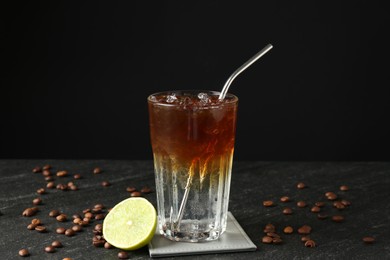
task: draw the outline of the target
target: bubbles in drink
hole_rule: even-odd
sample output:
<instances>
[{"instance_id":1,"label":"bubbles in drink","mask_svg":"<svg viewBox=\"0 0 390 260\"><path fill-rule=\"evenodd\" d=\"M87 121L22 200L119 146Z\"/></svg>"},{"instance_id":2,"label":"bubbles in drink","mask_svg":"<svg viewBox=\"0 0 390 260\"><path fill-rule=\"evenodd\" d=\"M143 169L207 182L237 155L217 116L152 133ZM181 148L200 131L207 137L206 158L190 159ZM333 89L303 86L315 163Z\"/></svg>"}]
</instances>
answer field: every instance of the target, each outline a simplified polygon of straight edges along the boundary
<instances>
[{"instance_id":1,"label":"bubbles in drink","mask_svg":"<svg viewBox=\"0 0 390 260\"><path fill-rule=\"evenodd\" d=\"M167 95L166 100L167 103L174 103L177 99L176 95L177 94L173 93L169 95Z\"/></svg>"},{"instance_id":2,"label":"bubbles in drink","mask_svg":"<svg viewBox=\"0 0 390 260\"><path fill-rule=\"evenodd\" d=\"M202 93L202 92L198 94L198 98L200 99L200 104L203 105L204 105L210 102L210 100L209 96L205 93Z\"/></svg>"}]
</instances>

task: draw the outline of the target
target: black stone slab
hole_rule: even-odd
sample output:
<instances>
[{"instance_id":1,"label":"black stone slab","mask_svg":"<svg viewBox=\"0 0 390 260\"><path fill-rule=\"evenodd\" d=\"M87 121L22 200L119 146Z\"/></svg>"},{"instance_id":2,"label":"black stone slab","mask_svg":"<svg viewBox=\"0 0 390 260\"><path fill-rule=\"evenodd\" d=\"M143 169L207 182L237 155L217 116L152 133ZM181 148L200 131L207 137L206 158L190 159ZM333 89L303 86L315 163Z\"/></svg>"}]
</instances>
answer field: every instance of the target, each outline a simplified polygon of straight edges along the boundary
<instances>
[{"instance_id":1,"label":"black stone slab","mask_svg":"<svg viewBox=\"0 0 390 260\"><path fill-rule=\"evenodd\" d=\"M234 162L229 209L258 248L256 252L206 255L202 256L177 257L172 259L341 259L390 259L390 163L384 162ZM19 248L27 248L32 255L27 259L61 259L65 257L76 259L117 259L118 249L95 248L92 244L92 230L94 225L103 221L95 221L74 237L68 237L54 233L58 226L72 227L71 221L60 223L47 215L51 209L58 209L70 217L75 213L81 213L83 209L92 207L99 202L110 208L120 201L129 197L126 187L133 186L139 189L145 186L154 187L153 163L149 161L61 160L0 160L0 259L22 259L18 255ZM78 191L47 190L47 194L37 195L36 190L47 185L41 173L34 174L31 171L36 165L52 164L54 173L59 170L69 170L69 176L62 178L55 177L55 183L73 181L80 187ZM39 233L26 228L33 217L23 217L22 212L25 208L33 206L32 200L37 197L42 197L43 203L35 217L40 218L48 229L48 233ZM297 233L286 235L282 233L283 226L290 225L296 228L305 224L313 227L311 236L317 243L317 248L305 248ZM310 212L310 205L317 201L323 201L327 204L322 210L330 215L340 214L345 216L345 223L334 223L330 219L318 220L315 214ZM263 228L268 223L274 223L284 242L279 245L262 244ZM325 199L324 193L328 191L333 191L341 198L349 200L352 205L341 211L332 207L331 202ZM55 240L60 240L64 246L52 254L44 253L44 247ZM130 259L149 259L148 250L147 247L129 253ZM374 236L376 240L375 244L367 245L362 242L363 236ZM262 200L274 200L276 206L267 208L262 206ZM295 203L299 200L305 200L309 205L305 208L298 208ZM286 206L293 208L293 215L283 215L282 210ZM279 202L279 198L285 195L290 196L293 201L286 203ZM144 195L156 206L156 193ZM96 176L92 173L94 167L101 167L104 171ZM304 182L308 187L300 190L295 187L298 182ZM351 190L343 192L339 190L339 185L348 185ZM71 177L77 172L84 177L76 181ZM101 181L109 181L112 185L108 187L101 187Z\"/></svg>"}]
</instances>

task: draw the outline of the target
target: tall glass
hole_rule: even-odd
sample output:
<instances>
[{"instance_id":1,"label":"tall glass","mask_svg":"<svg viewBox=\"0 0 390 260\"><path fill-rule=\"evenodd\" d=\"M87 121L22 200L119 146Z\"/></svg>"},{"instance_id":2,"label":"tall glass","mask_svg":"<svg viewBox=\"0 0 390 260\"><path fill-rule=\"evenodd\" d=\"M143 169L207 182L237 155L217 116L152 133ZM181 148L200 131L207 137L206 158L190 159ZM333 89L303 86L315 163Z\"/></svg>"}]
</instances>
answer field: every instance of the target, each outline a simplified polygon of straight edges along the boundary
<instances>
[{"instance_id":1,"label":"tall glass","mask_svg":"<svg viewBox=\"0 0 390 260\"><path fill-rule=\"evenodd\" d=\"M238 97L228 93L223 101L218 100L219 92L209 91L189 91L185 90L156 93L148 97L149 116L152 150L153 150L158 213L158 228L161 234L169 239L177 241L202 242L216 240L226 230L227 214L229 198L232 163L233 158Z\"/></svg>"}]
</instances>

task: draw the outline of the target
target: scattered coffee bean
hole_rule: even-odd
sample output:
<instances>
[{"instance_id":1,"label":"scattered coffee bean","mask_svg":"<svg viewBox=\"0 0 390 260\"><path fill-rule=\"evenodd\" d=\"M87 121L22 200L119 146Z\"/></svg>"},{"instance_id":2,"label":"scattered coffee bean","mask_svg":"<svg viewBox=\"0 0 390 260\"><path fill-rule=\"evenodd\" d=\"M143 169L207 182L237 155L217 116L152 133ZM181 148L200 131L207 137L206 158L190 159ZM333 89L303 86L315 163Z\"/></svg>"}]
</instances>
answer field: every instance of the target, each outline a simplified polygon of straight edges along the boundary
<instances>
[{"instance_id":1,"label":"scattered coffee bean","mask_svg":"<svg viewBox=\"0 0 390 260\"><path fill-rule=\"evenodd\" d=\"M298 201L297 204L297 206L301 208L306 207L306 202L302 201Z\"/></svg>"},{"instance_id":2,"label":"scattered coffee bean","mask_svg":"<svg viewBox=\"0 0 390 260\"><path fill-rule=\"evenodd\" d=\"M307 225L303 225L302 227L298 228L298 230L297 230L299 234L303 234L306 235L311 233L311 229L312 229L311 227Z\"/></svg>"},{"instance_id":3,"label":"scattered coffee bean","mask_svg":"<svg viewBox=\"0 0 390 260\"><path fill-rule=\"evenodd\" d=\"M323 220L329 217L328 216L328 215L323 213L319 213L318 215L317 213L317 218L321 220Z\"/></svg>"},{"instance_id":4,"label":"scattered coffee bean","mask_svg":"<svg viewBox=\"0 0 390 260\"><path fill-rule=\"evenodd\" d=\"M100 184L104 187L107 187L111 185L108 181L104 181Z\"/></svg>"},{"instance_id":5,"label":"scattered coffee bean","mask_svg":"<svg viewBox=\"0 0 390 260\"><path fill-rule=\"evenodd\" d=\"M273 238L279 238L281 237L277 234L272 232L268 233L266 235Z\"/></svg>"},{"instance_id":6,"label":"scattered coffee bean","mask_svg":"<svg viewBox=\"0 0 390 260\"><path fill-rule=\"evenodd\" d=\"M340 201L335 201L333 204L334 207L338 209L344 209L345 207L345 205Z\"/></svg>"},{"instance_id":7,"label":"scattered coffee bean","mask_svg":"<svg viewBox=\"0 0 390 260\"><path fill-rule=\"evenodd\" d=\"M326 192L325 195L326 196L328 200L336 200L337 199L337 195L335 193L331 192Z\"/></svg>"},{"instance_id":8,"label":"scattered coffee bean","mask_svg":"<svg viewBox=\"0 0 390 260\"><path fill-rule=\"evenodd\" d=\"M342 185L342 187L341 185L339 189L341 190L339 191L348 191L349 189L350 188L346 185Z\"/></svg>"},{"instance_id":9,"label":"scattered coffee bean","mask_svg":"<svg viewBox=\"0 0 390 260\"><path fill-rule=\"evenodd\" d=\"M264 243L268 244L272 243L273 239L273 238L268 236L264 236L262 239L262 243Z\"/></svg>"},{"instance_id":10,"label":"scattered coffee bean","mask_svg":"<svg viewBox=\"0 0 390 260\"><path fill-rule=\"evenodd\" d=\"M27 227L27 229L31 230L35 230L35 227L38 225L33 224L29 224Z\"/></svg>"},{"instance_id":11,"label":"scattered coffee bean","mask_svg":"<svg viewBox=\"0 0 390 260\"><path fill-rule=\"evenodd\" d=\"M85 209L81 212L84 214L88 212L91 212L91 209L87 208L88 209Z\"/></svg>"},{"instance_id":12,"label":"scattered coffee bean","mask_svg":"<svg viewBox=\"0 0 390 260\"><path fill-rule=\"evenodd\" d=\"M118 258L121 259L128 259L128 253L124 251L120 251L118 254Z\"/></svg>"},{"instance_id":13,"label":"scattered coffee bean","mask_svg":"<svg viewBox=\"0 0 390 260\"><path fill-rule=\"evenodd\" d=\"M32 201L34 205L40 205L42 203L42 199L40 198L36 198Z\"/></svg>"},{"instance_id":14,"label":"scattered coffee bean","mask_svg":"<svg viewBox=\"0 0 390 260\"><path fill-rule=\"evenodd\" d=\"M78 214L73 214L72 217L74 219L80 218L82 217Z\"/></svg>"},{"instance_id":15,"label":"scattered coffee bean","mask_svg":"<svg viewBox=\"0 0 390 260\"><path fill-rule=\"evenodd\" d=\"M71 181L67 183L67 186L71 187L69 186L74 186L75 185L74 182Z\"/></svg>"},{"instance_id":16,"label":"scattered coffee bean","mask_svg":"<svg viewBox=\"0 0 390 260\"><path fill-rule=\"evenodd\" d=\"M43 225L39 225L35 227L35 230L41 233L47 232L46 231L46 227L42 226Z\"/></svg>"},{"instance_id":17,"label":"scattered coffee bean","mask_svg":"<svg viewBox=\"0 0 390 260\"><path fill-rule=\"evenodd\" d=\"M52 168L51 165L48 164L43 166L43 170L48 170Z\"/></svg>"},{"instance_id":18,"label":"scattered coffee bean","mask_svg":"<svg viewBox=\"0 0 390 260\"><path fill-rule=\"evenodd\" d=\"M102 224L96 224L94 228L94 230L101 232L102 232L102 228L103 228Z\"/></svg>"},{"instance_id":19,"label":"scattered coffee bean","mask_svg":"<svg viewBox=\"0 0 390 260\"><path fill-rule=\"evenodd\" d=\"M31 222L31 224L37 225L41 224L41 221L38 219L33 219Z\"/></svg>"},{"instance_id":20,"label":"scattered coffee bean","mask_svg":"<svg viewBox=\"0 0 390 260\"><path fill-rule=\"evenodd\" d=\"M60 213L58 210L57 210L52 210L49 212L49 216L52 217L56 217L61 214Z\"/></svg>"},{"instance_id":21,"label":"scattered coffee bean","mask_svg":"<svg viewBox=\"0 0 390 260\"><path fill-rule=\"evenodd\" d=\"M299 189L302 189L306 187L306 186L303 182L299 182L297 185L298 190Z\"/></svg>"},{"instance_id":22,"label":"scattered coffee bean","mask_svg":"<svg viewBox=\"0 0 390 260\"><path fill-rule=\"evenodd\" d=\"M284 196L280 198L280 201L283 202L289 202L290 200L291 199L287 196Z\"/></svg>"},{"instance_id":23,"label":"scattered coffee bean","mask_svg":"<svg viewBox=\"0 0 390 260\"><path fill-rule=\"evenodd\" d=\"M82 220L79 224L81 226L85 226L89 225L89 221Z\"/></svg>"},{"instance_id":24,"label":"scattered coffee bean","mask_svg":"<svg viewBox=\"0 0 390 260\"><path fill-rule=\"evenodd\" d=\"M302 242L305 242L311 239L310 238L309 236L302 236L301 239Z\"/></svg>"},{"instance_id":25,"label":"scattered coffee bean","mask_svg":"<svg viewBox=\"0 0 390 260\"><path fill-rule=\"evenodd\" d=\"M265 200L267 201L263 201L263 206L268 207L274 206L274 202L270 200Z\"/></svg>"},{"instance_id":26,"label":"scattered coffee bean","mask_svg":"<svg viewBox=\"0 0 390 260\"><path fill-rule=\"evenodd\" d=\"M283 214L287 215L291 215L293 212L291 208L284 208L282 212L283 212Z\"/></svg>"},{"instance_id":27,"label":"scattered coffee bean","mask_svg":"<svg viewBox=\"0 0 390 260\"><path fill-rule=\"evenodd\" d=\"M285 234L289 234L293 233L293 228L290 226L286 226L283 231Z\"/></svg>"},{"instance_id":28,"label":"scattered coffee bean","mask_svg":"<svg viewBox=\"0 0 390 260\"><path fill-rule=\"evenodd\" d=\"M52 176L48 176L44 178L46 180L44 181L50 182L54 180L54 177Z\"/></svg>"},{"instance_id":29,"label":"scattered coffee bean","mask_svg":"<svg viewBox=\"0 0 390 260\"><path fill-rule=\"evenodd\" d=\"M321 210L321 208L317 206L313 206L311 209L311 212L316 213L320 212Z\"/></svg>"},{"instance_id":30,"label":"scattered coffee bean","mask_svg":"<svg viewBox=\"0 0 390 260\"><path fill-rule=\"evenodd\" d=\"M56 175L59 177L64 177L68 175L68 172L63 170L64 171L58 171Z\"/></svg>"},{"instance_id":31,"label":"scattered coffee bean","mask_svg":"<svg viewBox=\"0 0 390 260\"><path fill-rule=\"evenodd\" d=\"M315 204L314 205L318 207L321 207L325 206L325 202L321 202L323 201L319 202L315 202Z\"/></svg>"},{"instance_id":32,"label":"scattered coffee bean","mask_svg":"<svg viewBox=\"0 0 390 260\"><path fill-rule=\"evenodd\" d=\"M103 209L106 207L102 204L98 204L94 205L95 210L97 208Z\"/></svg>"},{"instance_id":33,"label":"scattered coffee bean","mask_svg":"<svg viewBox=\"0 0 390 260\"><path fill-rule=\"evenodd\" d=\"M152 189L148 187L143 187L141 190L142 193L147 194L151 193L152 191Z\"/></svg>"},{"instance_id":34,"label":"scattered coffee bean","mask_svg":"<svg viewBox=\"0 0 390 260\"><path fill-rule=\"evenodd\" d=\"M350 202L344 199L340 201L342 202L341 203L345 206L349 206L352 204Z\"/></svg>"},{"instance_id":35,"label":"scattered coffee bean","mask_svg":"<svg viewBox=\"0 0 390 260\"><path fill-rule=\"evenodd\" d=\"M310 247L311 248L316 246L316 243L312 240L308 240L305 242L305 246L308 247Z\"/></svg>"},{"instance_id":36,"label":"scattered coffee bean","mask_svg":"<svg viewBox=\"0 0 390 260\"><path fill-rule=\"evenodd\" d=\"M67 216L65 214L61 214L57 216L56 219L57 221L61 222L65 222L67 220Z\"/></svg>"},{"instance_id":37,"label":"scattered coffee bean","mask_svg":"<svg viewBox=\"0 0 390 260\"><path fill-rule=\"evenodd\" d=\"M47 183L46 188L51 189L55 188L55 183L52 181L51 181Z\"/></svg>"},{"instance_id":38,"label":"scattered coffee bean","mask_svg":"<svg viewBox=\"0 0 390 260\"><path fill-rule=\"evenodd\" d=\"M81 175L79 174L74 174L73 178L76 179L81 179Z\"/></svg>"},{"instance_id":39,"label":"scattered coffee bean","mask_svg":"<svg viewBox=\"0 0 390 260\"><path fill-rule=\"evenodd\" d=\"M65 191L68 190L68 185L66 184L59 183L61 184L57 184L56 188L59 190Z\"/></svg>"},{"instance_id":40,"label":"scattered coffee bean","mask_svg":"<svg viewBox=\"0 0 390 260\"><path fill-rule=\"evenodd\" d=\"M85 217L90 219L94 217L94 215L90 212L88 212L84 214L84 218Z\"/></svg>"},{"instance_id":41,"label":"scattered coffee bean","mask_svg":"<svg viewBox=\"0 0 390 260\"><path fill-rule=\"evenodd\" d=\"M38 167L33 168L32 172L34 173L38 173L42 171L42 169L41 168L37 166Z\"/></svg>"},{"instance_id":42,"label":"scattered coffee bean","mask_svg":"<svg viewBox=\"0 0 390 260\"><path fill-rule=\"evenodd\" d=\"M66 257L66 258L61 259L63 260L74 260L72 258Z\"/></svg>"},{"instance_id":43,"label":"scattered coffee bean","mask_svg":"<svg viewBox=\"0 0 390 260\"><path fill-rule=\"evenodd\" d=\"M104 248L109 249L113 248L113 247L110 243L106 242L105 241Z\"/></svg>"},{"instance_id":44,"label":"scattered coffee bean","mask_svg":"<svg viewBox=\"0 0 390 260\"><path fill-rule=\"evenodd\" d=\"M38 194L45 194L45 192L46 192L44 188L39 188L37 191Z\"/></svg>"},{"instance_id":45,"label":"scattered coffee bean","mask_svg":"<svg viewBox=\"0 0 390 260\"><path fill-rule=\"evenodd\" d=\"M95 247L103 247L106 242L103 238L100 237L102 236L95 236L94 235L93 240L92 242Z\"/></svg>"},{"instance_id":46,"label":"scattered coffee bean","mask_svg":"<svg viewBox=\"0 0 390 260\"><path fill-rule=\"evenodd\" d=\"M72 230L76 232L80 232L82 230L82 226L78 225L74 225L73 227L72 225Z\"/></svg>"},{"instance_id":47,"label":"scattered coffee bean","mask_svg":"<svg viewBox=\"0 0 390 260\"><path fill-rule=\"evenodd\" d=\"M89 223L91 219L86 217L84 217L82 222L86 222Z\"/></svg>"},{"instance_id":48,"label":"scattered coffee bean","mask_svg":"<svg viewBox=\"0 0 390 260\"><path fill-rule=\"evenodd\" d=\"M105 215L101 213L102 214L97 214L95 217L96 220L101 220L105 218Z\"/></svg>"},{"instance_id":49,"label":"scattered coffee bean","mask_svg":"<svg viewBox=\"0 0 390 260\"><path fill-rule=\"evenodd\" d=\"M52 173L48 170L44 170L42 173L43 176L47 177L52 175Z\"/></svg>"},{"instance_id":50,"label":"scattered coffee bean","mask_svg":"<svg viewBox=\"0 0 390 260\"><path fill-rule=\"evenodd\" d=\"M339 223L344 221L344 217L340 215L335 215L333 216L332 217L332 221Z\"/></svg>"},{"instance_id":51,"label":"scattered coffee bean","mask_svg":"<svg viewBox=\"0 0 390 260\"><path fill-rule=\"evenodd\" d=\"M54 253L55 251L55 247L51 246L46 246L44 250L45 252L50 253Z\"/></svg>"},{"instance_id":52,"label":"scattered coffee bean","mask_svg":"<svg viewBox=\"0 0 390 260\"><path fill-rule=\"evenodd\" d=\"M283 242L281 238L279 237L280 238L277 237L275 238L273 238L272 242L275 244L281 244Z\"/></svg>"},{"instance_id":53,"label":"scattered coffee bean","mask_svg":"<svg viewBox=\"0 0 390 260\"><path fill-rule=\"evenodd\" d=\"M23 216L30 217L36 214L37 212L38 211L33 209L35 208L28 208L24 210L22 214Z\"/></svg>"},{"instance_id":54,"label":"scattered coffee bean","mask_svg":"<svg viewBox=\"0 0 390 260\"><path fill-rule=\"evenodd\" d=\"M141 192L135 191L131 193L130 196L133 197L141 197L142 196Z\"/></svg>"},{"instance_id":55,"label":"scattered coffee bean","mask_svg":"<svg viewBox=\"0 0 390 260\"><path fill-rule=\"evenodd\" d=\"M76 224L80 225L80 224L82 221L83 220L79 217L78 217L74 219L73 218L73 223Z\"/></svg>"},{"instance_id":56,"label":"scattered coffee bean","mask_svg":"<svg viewBox=\"0 0 390 260\"><path fill-rule=\"evenodd\" d=\"M19 251L19 256L25 257L30 255L29 251L26 249L22 249L20 250Z\"/></svg>"},{"instance_id":57,"label":"scattered coffee bean","mask_svg":"<svg viewBox=\"0 0 390 260\"><path fill-rule=\"evenodd\" d=\"M63 246L61 242L57 240L56 240L52 242L51 246L56 247L54 248L59 248Z\"/></svg>"},{"instance_id":58,"label":"scattered coffee bean","mask_svg":"<svg viewBox=\"0 0 390 260\"><path fill-rule=\"evenodd\" d=\"M375 242L375 238L370 236L366 236L368 237L363 237L362 239L364 243L369 244L371 244Z\"/></svg>"},{"instance_id":59,"label":"scattered coffee bean","mask_svg":"<svg viewBox=\"0 0 390 260\"><path fill-rule=\"evenodd\" d=\"M66 229L62 227L58 227L56 230L56 233L59 234L65 234Z\"/></svg>"},{"instance_id":60,"label":"scattered coffee bean","mask_svg":"<svg viewBox=\"0 0 390 260\"><path fill-rule=\"evenodd\" d=\"M75 185L73 185L69 187L70 189L70 190L74 191L78 190L78 187Z\"/></svg>"},{"instance_id":61,"label":"scattered coffee bean","mask_svg":"<svg viewBox=\"0 0 390 260\"><path fill-rule=\"evenodd\" d=\"M102 171L100 168L96 167L95 169L94 167L93 173L96 174L100 174Z\"/></svg>"},{"instance_id":62,"label":"scattered coffee bean","mask_svg":"<svg viewBox=\"0 0 390 260\"><path fill-rule=\"evenodd\" d=\"M267 224L264 229L264 233L276 232L275 231L275 226L272 224Z\"/></svg>"},{"instance_id":63,"label":"scattered coffee bean","mask_svg":"<svg viewBox=\"0 0 390 260\"><path fill-rule=\"evenodd\" d=\"M65 234L65 235L71 237L69 236L74 236L75 235L75 231L72 229L66 229Z\"/></svg>"},{"instance_id":64,"label":"scattered coffee bean","mask_svg":"<svg viewBox=\"0 0 390 260\"><path fill-rule=\"evenodd\" d=\"M134 187L128 187L127 186L126 191L131 193L132 192L136 191L136 188Z\"/></svg>"}]
</instances>

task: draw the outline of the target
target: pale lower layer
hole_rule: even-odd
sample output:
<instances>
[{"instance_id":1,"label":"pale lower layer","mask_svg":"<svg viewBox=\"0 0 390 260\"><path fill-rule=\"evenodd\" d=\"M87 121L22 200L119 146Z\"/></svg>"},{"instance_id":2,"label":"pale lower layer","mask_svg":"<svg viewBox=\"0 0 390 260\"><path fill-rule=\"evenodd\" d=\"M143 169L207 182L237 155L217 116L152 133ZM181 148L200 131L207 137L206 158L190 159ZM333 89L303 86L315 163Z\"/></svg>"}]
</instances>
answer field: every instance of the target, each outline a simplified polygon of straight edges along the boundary
<instances>
[{"instance_id":1,"label":"pale lower layer","mask_svg":"<svg viewBox=\"0 0 390 260\"><path fill-rule=\"evenodd\" d=\"M227 214L228 208L230 185L233 151L222 155L212 155L187 162L178 161L174 156L154 154L156 184L158 211L158 226L160 233L171 240L178 241L199 242L216 240L226 229Z\"/></svg>"}]
</instances>

